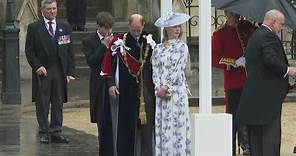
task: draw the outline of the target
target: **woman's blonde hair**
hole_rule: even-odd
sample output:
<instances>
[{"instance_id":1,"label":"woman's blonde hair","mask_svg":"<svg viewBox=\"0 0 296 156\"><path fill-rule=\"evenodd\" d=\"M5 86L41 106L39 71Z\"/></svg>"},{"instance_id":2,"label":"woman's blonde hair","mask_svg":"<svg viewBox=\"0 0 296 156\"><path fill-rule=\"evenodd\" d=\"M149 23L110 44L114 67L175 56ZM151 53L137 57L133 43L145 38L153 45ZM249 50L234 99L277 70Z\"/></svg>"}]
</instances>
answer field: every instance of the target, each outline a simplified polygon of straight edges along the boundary
<instances>
[{"instance_id":1,"label":"woman's blonde hair","mask_svg":"<svg viewBox=\"0 0 296 156\"><path fill-rule=\"evenodd\" d=\"M166 42L167 40L168 42L168 35L165 27L163 30L163 34L162 43ZM180 33L178 37L179 38L181 38L183 34L183 30L181 25L177 25L180 27ZM175 27L174 25L173 27Z\"/></svg>"}]
</instances>

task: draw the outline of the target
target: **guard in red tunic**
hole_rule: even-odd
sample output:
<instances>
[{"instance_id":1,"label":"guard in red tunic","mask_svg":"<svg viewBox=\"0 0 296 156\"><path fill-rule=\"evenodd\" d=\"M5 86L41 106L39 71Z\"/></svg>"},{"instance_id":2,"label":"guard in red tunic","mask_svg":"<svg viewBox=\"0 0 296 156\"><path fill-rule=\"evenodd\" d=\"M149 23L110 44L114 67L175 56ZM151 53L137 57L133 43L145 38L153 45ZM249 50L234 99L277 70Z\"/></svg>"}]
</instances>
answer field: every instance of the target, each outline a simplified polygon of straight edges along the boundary
<instances>
[{"instance_id":1,"label":"guard in red tunic","mask_svg":"<svg viewBox=\"0 0 296 156\"><path fill-rule=\"evenodd\" d=\"M212 40L212 65L217 68L224 70L224 86L225 94L226 112L231 114L235 116L237 110L240 97L244 84L246 76L245 63L244 50L247 44L248 39L250 35L255 29L254 25L250 22L246 20L239 21L240 16L232 12L224 11L227 18L226 24L220 28L220 29L213 33ZM236 133L238 130L239 138L239 143L243 150L243 154L249 154L250 152L248 140L248 135L246 126L239 127L233 123L233 156L236 152ZM234 117L232 121L235 121Z\"/></svg>"}]
</instances>

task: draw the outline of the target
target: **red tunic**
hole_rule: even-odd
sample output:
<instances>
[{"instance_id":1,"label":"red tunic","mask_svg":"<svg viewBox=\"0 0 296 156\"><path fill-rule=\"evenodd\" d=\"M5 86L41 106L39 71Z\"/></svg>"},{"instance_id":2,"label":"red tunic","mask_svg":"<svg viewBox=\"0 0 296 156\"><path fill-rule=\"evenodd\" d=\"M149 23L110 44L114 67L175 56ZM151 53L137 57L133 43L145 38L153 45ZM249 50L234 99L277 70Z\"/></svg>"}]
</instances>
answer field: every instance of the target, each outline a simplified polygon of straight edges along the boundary
<instances>
[{"instance_id":1,"label":"red tunic","mask_svg":"<svg viewBox=\"0 0 296 156\"><path fill-rule=\"evenodd\" d=\"M235 27L231 27L231 26L226 25L214 33L213 32L212 41L212 65L217 68L225 70L224 71L224 89L227 90L227 89L242 88L244 84L246 76L245 69L246 68L241 67L235 68L231 67L235 60L243 55L243 49L240 41Z\"/></svg>"}]
</instances>

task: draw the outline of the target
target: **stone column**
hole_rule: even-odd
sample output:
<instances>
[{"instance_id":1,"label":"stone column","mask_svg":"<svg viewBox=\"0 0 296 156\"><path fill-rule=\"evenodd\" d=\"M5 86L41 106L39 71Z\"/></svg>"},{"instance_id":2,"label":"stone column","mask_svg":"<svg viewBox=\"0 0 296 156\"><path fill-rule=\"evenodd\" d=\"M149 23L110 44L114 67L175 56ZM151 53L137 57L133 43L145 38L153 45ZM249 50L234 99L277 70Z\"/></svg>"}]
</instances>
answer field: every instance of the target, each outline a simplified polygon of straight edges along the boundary
<instances>
[{"instance_id":1,"label":"stone column","mask_svg":"<svg viewBox=\"0 0 296 156\"><path fill-rule=\"evenodd\" d=\"M17 28L16 27L14 23L15 19L15 0L7 0L6 17L6 21L5 26L3 30L3 36L4 42L3 47L4 54L3 59L3 63L2 92L2 96L1 94L3 104L21 104L20 80L19 54L19 29Z\"/></svg>"},{"instance_id":2,"label":"stone column","mask_svg":"<svg viewBox=\"0 0 296 156\"><path fill-rule=\"evenodd\" d=\"M28 25L38 19L38 11L40 7L38 6L38 2L35 0L26 0L19 6L21 6L18 12L17 19L16 19L18 23L20 31L19 36L19 41L20 51L19 49L20 55L20 75L23 80L31 79L32 71L30 66L27 61L25 54L25 44L27 28Z\"/></svg>"},{"instance_id":3,"label":"stone column","mask_svg":"<svg viewBox=\"0 0 296 156\"><path fill-rule=\"evenodd\" d=\"M127 6L129 5L128 0L122 0L118 1L116 0L112 0L112 12L115 18L116 22L126 22L128 18L128 12L130 12L129 8Z\"/></svg>"},{"instance_id":4,"label":"stone column","mask_svg":"<svg viewBox=\"0 0 296 156\"><path fill-rule=\"evenodd\" d=\"M0 1L0 11L1 9L0 14L0 26L2 27L5 21L4 22L5 19L5 15L4 17L5 13L6 9L5 10L6 6L6 1L4 0L5 1Z\"/></svg>"}]
</instances>

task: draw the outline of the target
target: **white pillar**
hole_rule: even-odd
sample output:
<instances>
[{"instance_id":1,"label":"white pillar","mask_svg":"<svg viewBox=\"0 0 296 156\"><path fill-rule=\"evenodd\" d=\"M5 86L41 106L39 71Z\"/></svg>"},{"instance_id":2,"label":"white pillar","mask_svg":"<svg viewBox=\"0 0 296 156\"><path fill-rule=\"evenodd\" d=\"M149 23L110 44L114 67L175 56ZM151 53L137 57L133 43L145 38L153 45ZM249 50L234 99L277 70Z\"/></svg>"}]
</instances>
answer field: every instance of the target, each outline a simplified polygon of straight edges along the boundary
<instances>
[{"instance_id":1,"label":"white pillar","mask_svg":"<svg viewBox=\"0 0 296 156\"><path fill-rule=\"evenodd\" d=\"M199 11L199 29L200 27L199 33L200 31L199 40L199 109L200 113L211 113L212 111L212 85L211 54L211 1L209 0L199 0L200 4Z\"/></svg>"},{"instance_id":2,"label":"white pillar","mask_svg":"<svg viewBox=\"0 0 296 156\"><path fill-rule=\"evenodd\" d=\"M165 15L167 12L172 11L172 0L161 0L161 16Z\"/></svg>"},{"instance_id":3,"label":"white pillar","mask_svg":"<svg viewBox=\"0 0 296 156\"><path fill-rule=\"evenodd\" d=\"M195 113L191 114L192 142L192 156L232 156L232 118L230 114L221 113L217 114L212 113L212 97L211 92L212 88L211 51L211 0L199 0L200 3L199 8L199 33L200 31L199 40L199 103L199 107L200 113Z\"/></svg>"}]
</instances>

